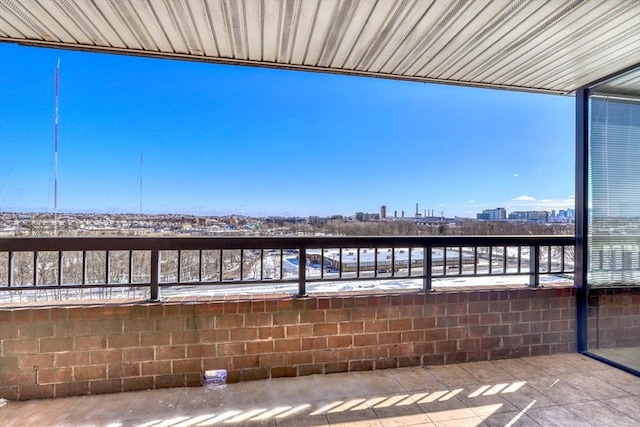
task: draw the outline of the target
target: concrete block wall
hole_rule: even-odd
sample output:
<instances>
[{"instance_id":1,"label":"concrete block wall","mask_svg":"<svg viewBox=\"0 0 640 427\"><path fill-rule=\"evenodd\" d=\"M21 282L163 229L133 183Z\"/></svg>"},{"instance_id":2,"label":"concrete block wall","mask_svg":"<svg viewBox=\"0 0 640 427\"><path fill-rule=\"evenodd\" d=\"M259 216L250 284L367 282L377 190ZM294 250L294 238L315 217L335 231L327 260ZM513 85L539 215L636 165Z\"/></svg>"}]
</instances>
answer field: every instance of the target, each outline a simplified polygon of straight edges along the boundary
<instances>
[{"instance_id":1,"label":"concrete block wall","mask_svg":"<svg viewBox=\"0 0 640 427\"><path fill-rule=\"evenodd\" d=\"M354 293L317 295L302 300L283 295L180 300L169 300L163 303L124 302L116 304L14 308L0 308L0 397L20 400L180 386L199 386L204 370L227 369L228 382L257 380L266 378L444 364L571 352L575 350L575 293L572 287L505 289L371 295Z\"/></svg>"}]
</instances>

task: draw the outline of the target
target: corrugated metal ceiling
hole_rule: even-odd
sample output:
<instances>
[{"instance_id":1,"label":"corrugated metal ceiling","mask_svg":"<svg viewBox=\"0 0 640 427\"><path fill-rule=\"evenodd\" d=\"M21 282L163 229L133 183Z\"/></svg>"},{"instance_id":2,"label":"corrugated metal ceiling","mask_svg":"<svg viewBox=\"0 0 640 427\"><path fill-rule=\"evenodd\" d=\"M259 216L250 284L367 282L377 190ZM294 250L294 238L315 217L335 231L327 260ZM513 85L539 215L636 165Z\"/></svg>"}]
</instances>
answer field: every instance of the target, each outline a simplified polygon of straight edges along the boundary
<instances>
[{"instance_id":1,"label":"corrugated metal ceiling","mask_svg":"<svg viewBox=\"0 0 640 427\"><path fill-rule=\"evenodd\" d=\"M550 0L457 0L103 0L0 0L0 41L181 59L311 70L434 82L560 93L569 93L582 86L640 62L640 0Z\"/></svg>"}]
</instances>

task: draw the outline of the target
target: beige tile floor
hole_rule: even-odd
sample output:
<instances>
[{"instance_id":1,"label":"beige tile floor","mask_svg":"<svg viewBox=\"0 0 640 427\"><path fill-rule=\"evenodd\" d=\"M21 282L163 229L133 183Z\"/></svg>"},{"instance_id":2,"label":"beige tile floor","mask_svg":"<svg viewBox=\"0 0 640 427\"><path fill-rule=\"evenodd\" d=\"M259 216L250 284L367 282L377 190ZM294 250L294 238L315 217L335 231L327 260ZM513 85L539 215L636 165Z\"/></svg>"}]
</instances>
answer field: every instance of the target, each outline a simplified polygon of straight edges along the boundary
<instances>
[{"instance_id":1,"label":"beige tile floor","mask_svg":"<svg viewBox=\"0 0 640 427\"><path fill-rule=\"evenodd\" d=\"M568 354L432 367L360 372L267 380L227 385L169 389L19 402L6 402L0 408L0 426L111 426L179 427L220 425L227 426L317 426L324 425L358 427L371 426L420 426L424 427L465 426L640 426L640 379L578 354Z\"/></svg>"}]
</instances>

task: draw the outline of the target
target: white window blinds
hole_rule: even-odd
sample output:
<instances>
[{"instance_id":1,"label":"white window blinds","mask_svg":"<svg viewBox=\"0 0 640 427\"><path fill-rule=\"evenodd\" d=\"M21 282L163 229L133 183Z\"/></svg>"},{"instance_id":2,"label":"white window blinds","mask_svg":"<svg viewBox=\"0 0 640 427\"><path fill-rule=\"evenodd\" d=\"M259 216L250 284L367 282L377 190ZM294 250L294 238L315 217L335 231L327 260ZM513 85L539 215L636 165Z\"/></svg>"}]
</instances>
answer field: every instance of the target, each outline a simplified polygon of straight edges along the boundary
<instances>
[{"instance_id":1,"label":"white window blinds","mask_svg":"<svg viewBox=\"0 0 640 427\"><path fill-rule=\"evenodd\" d=\"M589 257L588 280L591 286L640 284L640 99L602 95L591 95L590 101L589 170Z\"/></svg>"}]
</instances>

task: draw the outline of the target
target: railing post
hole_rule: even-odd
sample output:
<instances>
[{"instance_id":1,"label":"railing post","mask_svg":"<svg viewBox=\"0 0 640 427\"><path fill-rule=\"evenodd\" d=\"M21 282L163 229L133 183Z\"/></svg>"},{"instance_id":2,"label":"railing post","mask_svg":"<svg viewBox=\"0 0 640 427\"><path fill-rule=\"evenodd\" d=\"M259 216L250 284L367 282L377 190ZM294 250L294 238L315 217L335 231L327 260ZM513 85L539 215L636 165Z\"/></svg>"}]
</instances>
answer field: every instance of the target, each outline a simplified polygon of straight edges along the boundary
<instances>
[{"instance_id":1,"label":"railing post","mask_svg":"<svg viewBox=\"0 0 640 427\"><path fill-rule=\"evenodd\" d=\"M8 267L7 276L7 285L10 287L14 285L14 260L15 260L13 251L8 252L7 269Z\"/></svg>"},{"instance_id":2,"label":"railing post","mask_svg":"<svg viewBox=\"0 0 640 427\"><path fill-rule=\"evenodd\" d=\"M82 285L88 284L87 283L87 273L88 269L87 256L87 251L83 251L82 254Z\"/></svg>"},{"instance_id":3,"label":"railing post","mask_svg":"<svg viewBox=\"0 0 640 427\"><path fill-rule=\"evenodd\" d=\"M432 252L431 247L423 247L423 292L432 292Z\"/></svg>"},{"instance_id":4,"label":"railing post","mask_svg":"<svg viewBox=\"0 0 640 427\"><path fill-rule=\"evenodd\" d=\"M306 290L306 248L299 248L299 260L298 264L299 274L299 286L298 293L294 295L297 298L307 297Z\"/></svg>"},{"instance_id":5,"label":"railing post","mask_svg":"<svg viewBox=\"0 0 640 427\"><path fill-rule=\"evenodd\" d=\"M159 301L159 283L160 261L159 249L152 249L151 252L150 290L150 296L149 301Z\"/></svg>"},{"instance_id":6,"label":"railing post","mask_svg":"<svg viewBox=\"0 0 640 427\"><path fill-rule=\"evenodd\" d=\"M64 280L63 277L63 264L64 260L63 255L63 251L58 251L58 257L57 278L57 285L60 286L62 285Z\"/></svg>"},{"instance_id":7,"label":"railing post","mask_svg":"<svg viewBox=\"0 0 640 427\"><path fill-rule=\"evenodd\" d=\"M33 286L37 286L39 278L39 271L38 267L39 259L39 255L38 251L34 251L33 254L33 264L34 268L33 275Z\"/></svg>"},{"instance_id":8,"label":"railing post","mask_svg":"<svg viewBox=\"0 0 640 427\"><path fill-rule=\"evenodd\" d=\"M110 263L111 265L110 258L110 251L108 250L106 251L105 252L105 273L104 282L105 284L109 284L110 280Z\"/></svg>"},{"instance_id":9,"label":"railing post","mask_svg":"<svg viewBox=\"0 0 640 427\"><path fill-rule=\"evenodd\" d=\"M530 246L529 257L529 287L539 287L539 272L540 266L539 264L540 248L539 244L534 246Z\"/></svg>"},{"instance_id":10,"label":"railing post","mask_svg":"<svg viewBox=\"0 0 640 427\"><path fill-rule=\"evenodd\" d=\"M129 284L130 284L134 283L133 278L134 271L133 268L133 251L129 249L128 256L128 278Z\"/></svg>"}]
</instances>

